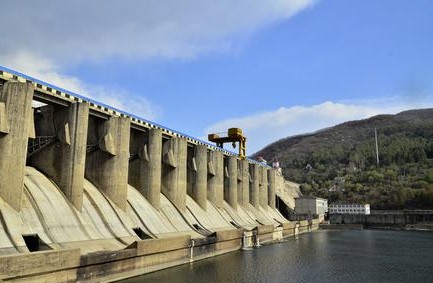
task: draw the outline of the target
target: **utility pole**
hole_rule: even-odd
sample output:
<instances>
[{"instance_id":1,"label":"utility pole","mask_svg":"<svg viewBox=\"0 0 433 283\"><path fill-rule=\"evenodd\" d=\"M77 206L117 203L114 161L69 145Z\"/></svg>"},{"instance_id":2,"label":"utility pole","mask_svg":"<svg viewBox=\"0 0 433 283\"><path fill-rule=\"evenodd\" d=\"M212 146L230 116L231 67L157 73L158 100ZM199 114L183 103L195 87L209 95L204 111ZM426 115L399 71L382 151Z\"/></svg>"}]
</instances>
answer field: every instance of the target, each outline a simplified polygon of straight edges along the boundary
<instances>
[{"instance_id":1,"label":"utility pole","mask_svg":"<svg viewBox=\"0 0 433 283\"><path fill-rule=\"evenodd\" d=\"M374 128L375 134L375 141L376 153L376 157L377 167L379 167L379 157L378 142L377 132L376 127Z\"/></svg>"}]
</instances>

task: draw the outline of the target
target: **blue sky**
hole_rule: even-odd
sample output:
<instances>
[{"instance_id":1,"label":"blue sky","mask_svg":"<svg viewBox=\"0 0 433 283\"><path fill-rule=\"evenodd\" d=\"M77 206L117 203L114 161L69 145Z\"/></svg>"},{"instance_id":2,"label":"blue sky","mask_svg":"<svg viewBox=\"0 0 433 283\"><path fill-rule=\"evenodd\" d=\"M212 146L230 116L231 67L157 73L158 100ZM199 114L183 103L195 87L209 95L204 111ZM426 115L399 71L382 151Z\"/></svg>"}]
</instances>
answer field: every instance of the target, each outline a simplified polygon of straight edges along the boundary
<instances>
[{"instance_id":1,"label":"blue sky","mask_svg":"<svg viewBox=\"0 0 433 283\"><path fill-rule=\"evenodd\" d=\"M136 0L103 2L99 0L89 3L85 1L10 1L4 4L0 15L15 28L1 26L2 38L0 42L0 64L83 94L196 137L205 138L207 133L223 131L230 127L242 127L248 137L248 155L270 143L284 137L313 131L349 120L363 118L382 113L396 113L405 109L433 107L433 1L425 0L320 0L268 0L211 1L204 0L140 1Z\"/></svg>"}]
</instances>

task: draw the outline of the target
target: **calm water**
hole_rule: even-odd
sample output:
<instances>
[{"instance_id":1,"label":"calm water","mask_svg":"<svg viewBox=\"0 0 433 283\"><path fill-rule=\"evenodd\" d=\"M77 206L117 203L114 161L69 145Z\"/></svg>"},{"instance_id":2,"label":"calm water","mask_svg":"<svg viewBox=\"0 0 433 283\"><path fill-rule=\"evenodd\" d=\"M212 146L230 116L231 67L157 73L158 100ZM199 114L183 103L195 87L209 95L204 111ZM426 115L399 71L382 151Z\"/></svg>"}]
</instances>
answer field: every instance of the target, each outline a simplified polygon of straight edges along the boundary
<instances>
[{"instance_id":1,"label":"calm water","mask_svg":"<svg viewBox=\"0 0 433 283\"><path fill-rule=\"evenodd\" d=\"M276 282L355 282L370 283L377 282L408 283L413 282L426 283L433 282L433 233L429 232L382 231L361 230L363 231L319 231L299 236L299 239L290 239L282 243L263 246L257 249L246 251L239 251L205 260L156 272L127 280L123 282L261 282L271 283Z\"/></svg>"}]
</instances>

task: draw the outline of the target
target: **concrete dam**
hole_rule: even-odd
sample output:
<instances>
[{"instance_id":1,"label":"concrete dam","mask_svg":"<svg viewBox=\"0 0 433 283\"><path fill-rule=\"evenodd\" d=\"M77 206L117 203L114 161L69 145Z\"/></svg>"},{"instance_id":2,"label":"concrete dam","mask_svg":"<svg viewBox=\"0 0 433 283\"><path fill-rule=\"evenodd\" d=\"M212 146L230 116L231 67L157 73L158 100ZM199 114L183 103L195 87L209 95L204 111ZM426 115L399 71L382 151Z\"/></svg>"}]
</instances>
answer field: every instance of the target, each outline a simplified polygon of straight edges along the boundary
<instances>
[{"instance_id":1,"label":"concrete dam","mask_svg":"<svg viewBox=\"0 0 433 283\"><path fill-rule=\"evenodd\" d=\"M318 220L291 222L284 218L275 207L276 192L285 182L284 178L274 169L250 159L239 159L236 154L197 139L0 66L0 267L0 280L18 282L77 282L114 281L244 248L252 247L318 228Z\"/></svg>"}]
</instances>

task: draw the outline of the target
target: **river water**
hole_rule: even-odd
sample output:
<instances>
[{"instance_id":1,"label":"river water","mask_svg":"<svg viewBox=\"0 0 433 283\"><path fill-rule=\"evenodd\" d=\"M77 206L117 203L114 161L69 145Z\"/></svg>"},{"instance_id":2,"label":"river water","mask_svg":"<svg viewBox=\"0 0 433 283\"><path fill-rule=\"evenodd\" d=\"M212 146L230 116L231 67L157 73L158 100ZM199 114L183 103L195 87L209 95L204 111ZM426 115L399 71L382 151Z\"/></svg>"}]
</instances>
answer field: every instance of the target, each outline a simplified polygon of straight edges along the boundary
<instances>
[{"instance_id":1,"label":"river water","mask_svg":"<svg viewBox=\"0 0 433 283\"><path fill-rule=\"evenodd\" d=\"M425 283L433 282L433 232L386 231L374 230L346 231L320 231L301 235L296 239L287 239L285 242L262 246L253 250L238 251L208 259L160 271L123 281L124 283L151 282L259 282L267 283L290 282L328 282L336 283L340 282L369 283L379 282L406 283L414 282Z\"/></svg>"}]
</instances>

